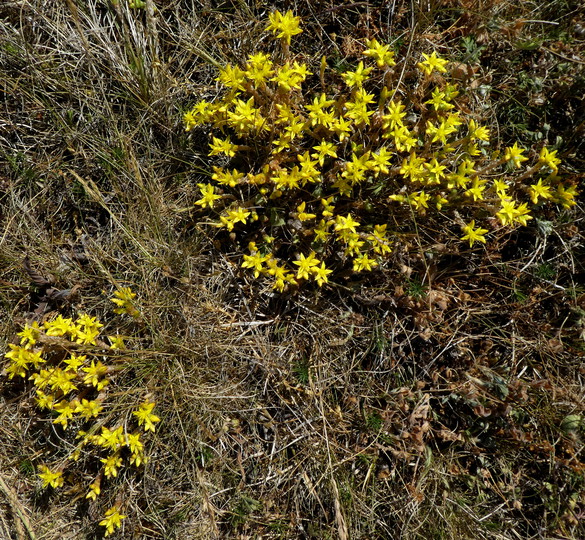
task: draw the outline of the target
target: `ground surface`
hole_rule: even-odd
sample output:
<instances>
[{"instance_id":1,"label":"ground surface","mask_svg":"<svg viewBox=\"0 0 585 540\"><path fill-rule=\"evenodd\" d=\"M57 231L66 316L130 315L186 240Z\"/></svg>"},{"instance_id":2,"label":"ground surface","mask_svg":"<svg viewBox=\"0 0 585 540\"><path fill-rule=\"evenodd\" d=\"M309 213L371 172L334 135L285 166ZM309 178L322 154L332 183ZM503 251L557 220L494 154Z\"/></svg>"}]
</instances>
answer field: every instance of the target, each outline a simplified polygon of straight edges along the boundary
<instances>
[{"instance_id":1,"label":"ground surface","mask_svg":"<svg viewBox=\"0 0 585 540\"><path fill-rule=\"evenodd\" d=\"M183 131L182 115L196 100L216 96L216 65L240 61L262 44L266 13L280 3L163 0L132 10L126 2L17 0L0 4L0 346L6 351L27 319L88 313L104 322L106 333L128 335L128 367L118 379L118 411L145 395L153 396L161 422L147 444L148 464L108 480L96 502L84 498L96 465L83 461L68 473L64 489L41 489L37 466L61 457L68 444L46 414L38 413L30 384L0 378L0 538L100 538L103 511L118 502L126 516L119 538L585 539L584 377L585 335L585 229L582 199L572 209L552 209L537 222L501 235L486 246L467 250L439 228L407 231L387 265L365 284L358 281L277 297L258 286L190 211L207 166L207 143ZM563 161L560 173L579 185L585 169L585 17L580 1L488 2L466 0L397 2L295 3L305 29L294 46L317 70L322 54L352 63L357 41L374 36L395 46L397 58L435 50L459 66L462 78L474 79L476 112L496 135L496 146L518 141L526 149L554 145ZM142 319L113 316L110 296L119 286L132 286ZM65 295L43 300L39 276Z\"/></svg>"}]
</instances>

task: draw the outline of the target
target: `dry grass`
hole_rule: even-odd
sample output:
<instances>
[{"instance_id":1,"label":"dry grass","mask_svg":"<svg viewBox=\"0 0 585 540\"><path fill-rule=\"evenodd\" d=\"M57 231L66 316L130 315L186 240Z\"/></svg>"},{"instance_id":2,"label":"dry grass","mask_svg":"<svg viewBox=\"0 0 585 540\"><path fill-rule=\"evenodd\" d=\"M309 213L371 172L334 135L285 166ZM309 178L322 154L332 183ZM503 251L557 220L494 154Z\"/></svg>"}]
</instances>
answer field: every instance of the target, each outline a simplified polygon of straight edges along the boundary
<instances>
[{"instance_id":1,"label":"dry grass","mask_svg":"<svg viewBox=\"0 0 585 540\"><path fill-rule=\"evenodd\" d=\"M25 255L60 289L78 288L68 303L49 304L46 314L87 312L107 322L107 330L131 336L132 359L120 385L117 406L122 411L146 390L154 396L162 421L149 447L150 460L141 473L127 471L111 482L96 503L85 501L82 487L92 470L75 469L63 490L42 491L34 469L60 447L60 434L34 407L31 388L1 378L0 411L0 537L17 539L98 538L103 509L122 499L127 517L119 538L288 538L521 539L585 537L584 428L567 429L562 419L584 412L585 262L583 208L542 216L542 223L498 238L484 250L465 251L444 241L439 224L405 235L390 264L371 282L278 299L259 290L241 274L234 259L186 209L193 203L197 182L207 173L206 145L183 134L181 112L199 98L216 95L215 65L239 60L260 45L267 5L259 2L224 2L218 7L180 0L146 1L146 9L132 11L125 2L14 0L0 5L0 220L0 345L4 349L41 301L21 266ZM433 49L471 66L479 83L470 105L500 134L502 146L515 137L528 146L545 138L559 145L566 175L583 178L584 55L583 8L571 1L511 2L433 1L395 2L384 8L363 1L342 5L297 2L306 30L297 44L301 54L317 64L322 54L350 63L357 39L368 37L387 38L406 56ZM122 323L111 314L109 295L121 284L134 289L145 321Z\"/></svg>"}]
</instances>

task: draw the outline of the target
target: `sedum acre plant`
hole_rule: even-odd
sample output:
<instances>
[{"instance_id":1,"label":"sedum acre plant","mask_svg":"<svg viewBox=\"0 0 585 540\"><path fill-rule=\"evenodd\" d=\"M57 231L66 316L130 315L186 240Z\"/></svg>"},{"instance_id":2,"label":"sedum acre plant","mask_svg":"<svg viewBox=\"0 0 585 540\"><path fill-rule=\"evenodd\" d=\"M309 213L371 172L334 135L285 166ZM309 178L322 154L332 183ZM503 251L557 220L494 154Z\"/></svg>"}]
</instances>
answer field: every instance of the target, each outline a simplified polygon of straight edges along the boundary
<instances>
[{"instance_id":1,"label":"sedum acre plant","mask_svg":"<svg viewBox=\"0 0 585 540\"><path fill-rule=\"evenodd\" d=\"M211 218L208 223L229 234L242 251L241 266L258 278L267 279L278 292L310 281L322 286L340 272L367 272L377 268L391 252L398 227L430 213L450 215L461 228L460 240L470 244L485 243L493 229L526 225L534 208L543 204L574 205L575 187L562 182L557 174L560 161L555 152L543 147L537 156L515 144L501 151L489 150L490 132L467 109L461 88L449 78L449 63L432 51L407 72L408 88L400 74L410 66L398 67L391 47L374 39L366 41L362 57L352 69L342 73L329 69L325 56L316 71L290 52L291 38L301 32L298 17L276 11L269 17L268 29L282 45L271 54L257 51L241 65L228 64L220 70L217 80L225 90L215 102L199 101L184 116L185 130L209 129L209 155L213 161L209 181L198 184L200 198L194 203Z\"/></svg>"},{"instance_id":2,"label":"sedum acre plant","mask_svg":"<svg viewBox=\"0 0 585 540\"><path fill-rule=\"evenodd\" d=\"M52 465L42 463L37 469L43 488L62 488L65 483L64 472L75 462L83 462L83 476L88 477L88 470L94 471L86 487L86 498L95 500L101 495L103 484L109 479L118 476L120 468L130 466L139 467L147 461L143 438L147 431L155 432L155 426L160 420L153 411L156 403L146 396L129 414L120 414L115 405L116 392L109 393L117 375L126 366L128 352L121 336L107 336L109 343L102 341L101 329L104 325L95 318L84 314L75 319L59 316L40 325L36 321L26 325L18 334L20 343L9 345L10 350L4 355L9 362L4 371L9 379L20 379L31 382L34 390L36 407L45 414L60 432L61 440L66 442L67 454L64 459L61 452ZM116 292L112 301L118 306L114 311L138 317L139 313L132 301L135 296L127 287ZM119 513L119 507L115 506L105 511L105 517L100 523L105 529L105 537L113 533L125 516Z\"/></svg>"}]
</instances>

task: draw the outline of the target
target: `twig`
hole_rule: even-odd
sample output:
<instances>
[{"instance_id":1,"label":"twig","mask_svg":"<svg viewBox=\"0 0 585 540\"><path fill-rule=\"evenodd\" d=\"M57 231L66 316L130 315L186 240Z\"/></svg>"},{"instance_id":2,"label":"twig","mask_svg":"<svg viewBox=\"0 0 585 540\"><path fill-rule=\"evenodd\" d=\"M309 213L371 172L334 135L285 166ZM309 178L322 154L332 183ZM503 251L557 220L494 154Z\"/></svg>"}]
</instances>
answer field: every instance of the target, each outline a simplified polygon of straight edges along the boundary
<instances>
[{"instance_id":1,"label":"twig","mask_svg":"<svg viewBox=\"0 0 585 540\"><path fill-rule=\"evenodd\" d=\"M0 488L4 493L12 509L18 516L28 533L31 540L36 540L36 536L31 525L29 520L24 510L17 497L11 489L7 486L2 477L0 477Z\"/></svg>"}]
</instances>

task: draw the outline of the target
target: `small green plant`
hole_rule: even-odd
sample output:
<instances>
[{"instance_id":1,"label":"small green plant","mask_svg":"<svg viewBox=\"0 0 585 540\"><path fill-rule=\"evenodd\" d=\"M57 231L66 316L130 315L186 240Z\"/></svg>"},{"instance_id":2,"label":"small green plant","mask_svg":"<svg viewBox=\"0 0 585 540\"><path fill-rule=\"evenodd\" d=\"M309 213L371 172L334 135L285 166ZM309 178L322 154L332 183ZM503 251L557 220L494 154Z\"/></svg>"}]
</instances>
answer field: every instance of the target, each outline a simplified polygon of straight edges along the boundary
<instances>
[{"instance_id":1,"label":"small green plant","mask_svg":"<svg viewBox=\"0 0 585 540\"><path fill-rule=\"evenodd\" d=\"M243 493L238 500L232 516L231 520L235 526L239 526L245 523L249 515L261 509L262 505L261 501L255 499Z\"/></svg>"},{"instance_id":2,"label":"small green plant","mask_svg":"<svg viewBox=\"0 0 585 540\"><path fill-rule=\"evenodd\" d=\"M375 432L379 432L383 425L383 420L381 416L376 412L366 415L366 426L368 430Z\"/></svg>"},{"instance_id":3,"label":"small green plant","mask_svg":"<svg viewBox=\"0 0 585 540\"><path fill-rule=\"evenodd\" d=\"M418 278L413 278L407 280L406 292L408 296L410 296L417 300L426 297L428 287L422 283L422 281Z\"/></svg>"},{"instance_id":4,"label":"small green plant","mask_svg":"<svg viewBox=\"0 0 585 540\"><path fill-rule=\"evenodd\" d=\"M528 297L525 291L515 285L514 284L513 291L513 295L516 301L520 303L525 303L528 298Z\"/></svg>"},{"instance_id":5,"label":"small green plant","mask_svg":"<svg viewBox=\"0 0 585 540\"><path fill-rule=\"evenodd\" d=\"M568 208L574 204L575 187L561 182L557 174L560 161L555 152L542 147L533 165L522 171L523 163L530 159L516 143L500 153L487 150L491 133L459 105L460 88L448 79L448 61L431 52L415 65L419 73L416 91L404 87L392 49L374 39L367 41L362 60L344 74L329 70L326 57L322 59L315 73L290 54L291 37L301 32L299 17L275 11L269 18L268 28L281 43L281 51L253 53L242 66L228 64L220 70L218 80L227 90L217 102L200 101L183 116L187 132L206 125L212 130L209 155L215 162L210 182L198 184L202 197L194 203L210 217L209 224L224 232L243 254L241 265L258 278L268 278L279 292L311 281L321 287L340 272L370 272L380 265L392 251L394 233L388 222L407 222L417 215L458 210L459 224L470 247L483 242L496 223L505 228L525 224L532 218L530 204L537 206L551 201ZM488 229L479 225L492 216L496 218Z\"/></svg>"},{"instance_id":6,"label":"small green plant","mask_svg":"<svg viewBox=\"0 0 585 540\"><path fill-rule=\"evenodd\" d=\"M293 368L296 378L299 383L304 385L308 384L310 377L309 368L310 370L309 364L305 359L294 364Z\"/></svg>"},{"instance_id":7,"label":"small green plant","mask_svg":"<svg viewBox=\"0 0 585 540\"><path fill-rule=\"evenodd\" d=\"M31 381L36 394L35 402L39 413L47 415L61 432L61 438L67 445L57 450L54 462L38 464L37 471L43 488L61 489L65 483L64 472L83 457L83 476L88 476L87 468L93 471L93 479L87 487L86 498L96 500L101 493L103 484L109 479L116 477L123 466L141 467L147 460L144 447L143 433L155 431L155 424L161 420L152 412L156 404L147 394L134 410L112 413L116 393L110 393L110 388L128 361L128 351L121 335L108 336L109 345L102 340L101 331L103 324L94 317L84 314L74 320L60 315L40 325L35 321L28 324L17 334L20 338L19 344L9 344L10 351L4 355L9 360L5 372L9 379L22 379L24 383ZM131 301L135 295L127 288L116 292L112 300L118 307L115 311L136 317L140 314ZM120 506L108 508L100 525L105 527L105 536L112 534L126 516L120 514Z\"/></svg>"},{"instance_id":8,"label":"small green plant","mask_svg":"<svg viewBox=\"0 0 585 540\"><path fill-rule=\"evenodd\" d=\"M536 267L535 272L536 277L546 280L549 280L555 277L556 272L553 266L549 263L542 263Z\"/></svg>"},{"instance_id":9,"label":"small green plant","mask_svg":"<svg viewBox=\"0 0 585 540\"><path fill-rule=\"evenodd\" d=\"M461 43L465 51L462 60L464 62L473 64L478 62L483 50L485 49L485 46L479 46L473 36L466 36L462 38Z\"/></svg>"}]
</instances>

